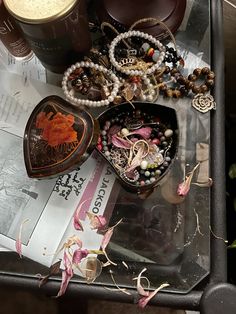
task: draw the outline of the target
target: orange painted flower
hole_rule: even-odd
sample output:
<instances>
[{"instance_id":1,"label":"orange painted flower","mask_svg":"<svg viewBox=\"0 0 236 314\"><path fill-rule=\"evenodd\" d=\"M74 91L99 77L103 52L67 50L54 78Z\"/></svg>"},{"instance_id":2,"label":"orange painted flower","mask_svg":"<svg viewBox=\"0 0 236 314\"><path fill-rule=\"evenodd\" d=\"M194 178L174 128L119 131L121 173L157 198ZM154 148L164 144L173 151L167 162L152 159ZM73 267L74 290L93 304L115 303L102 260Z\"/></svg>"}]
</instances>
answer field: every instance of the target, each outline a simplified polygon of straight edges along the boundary
<instances>
[{"instance_id":1,"label":"orange painted flower","mask_svg":"<svg viewBox=\"0 0 236 314\"><path fill-rule=\"evenodd\" d=\"M50 146L54 147L60 145L60 144L69 143L75 142L77 139L77 133L73 128L74 120L74 116L70 114L66 116L58 111L53 117L53 115L52 111L47 114L44 112L40 112L37 117L36 122L36 127L41 129L43 130L42 135L43 140L47 141Z\"/></svg>"}]
</instances>

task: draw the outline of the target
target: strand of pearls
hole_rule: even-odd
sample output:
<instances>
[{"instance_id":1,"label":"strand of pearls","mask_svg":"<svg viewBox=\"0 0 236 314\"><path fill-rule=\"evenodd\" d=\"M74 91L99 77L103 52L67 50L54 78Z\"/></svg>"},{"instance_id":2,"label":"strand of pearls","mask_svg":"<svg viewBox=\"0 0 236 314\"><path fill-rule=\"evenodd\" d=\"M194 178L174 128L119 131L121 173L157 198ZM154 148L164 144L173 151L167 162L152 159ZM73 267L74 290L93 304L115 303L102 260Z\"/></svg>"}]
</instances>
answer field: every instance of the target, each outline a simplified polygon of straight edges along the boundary
<instances>
[{"instance_id":1,"label":"strand of pearls","mask_svg":"<svg viewBox=\"0 0 236 314\"><path fill-rule=\"evenodd\" d=\"M96 64L92 62L84 61L86 62L82 61L81 62L77 62L77 63L68 68L64 74L62 82L62 89L66 97L66 99L76 105L79 105L91 107L98 107L105 106L112 102L116 96L118 92L120 84L118 77L112 72L106 68L100 65ZM69 76L78 68L91 68L101 72L104 74L107 74L113 83L113 88L110 94L107 99L102 100L98 101L94 101L86 99L81 99L74 96L75 95L75 91L73 88L71 89L68 88L68 82Z\"/></svg>"},{"instance_id":2,"label":"strand of pearls","mask_svg":"<svg viewBox=\"0 0 236 314\"><path fill-rule=\"evenodd\" d=\"M137 31L127 31L129 32L122 33L113 39L113 40L110 45L109 50L109 56L111 64L119 71L125 74L133 76L138 76L149 75L155 72L161 65L164 59L166 50L164 46L161 42L154 38L154 37L143 32ZM160 52L159 58L157 60L155 64L146 70L133 70L125 69L125 67L123 67L116 61L115 56L115 48L120 41L129 38L134 36L143 38L148 41L155 45L159 50Z\"/></svg>"}]
</instances>

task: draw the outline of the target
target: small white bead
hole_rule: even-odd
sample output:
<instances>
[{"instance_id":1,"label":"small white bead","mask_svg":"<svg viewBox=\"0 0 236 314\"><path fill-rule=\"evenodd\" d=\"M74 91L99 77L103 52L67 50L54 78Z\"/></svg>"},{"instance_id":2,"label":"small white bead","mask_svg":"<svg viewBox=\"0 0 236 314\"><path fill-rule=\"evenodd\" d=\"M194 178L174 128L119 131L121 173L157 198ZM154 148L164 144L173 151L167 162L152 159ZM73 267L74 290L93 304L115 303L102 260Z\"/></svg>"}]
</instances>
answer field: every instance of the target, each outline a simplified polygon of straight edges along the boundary
<instances>
[{"instance_id":1,"label":"small white bead","mask_svg":"<svg viewBox=\"0 0 236 314\"><path fill-rule=\"evenodd\" d=\"M146 170L148 165L148 162L146 160L142 160L144 161L141 161L140 167L142 170Z\"/></svg>"},{"instance_id":2,"label":"small white bead","mask_svg":"<svg viewBox=\"0 0 236 314\"><path fill-rule=\"evenodd\" d=\"M148 101L153 101L153 97L150 95L148 95L147 98Z\"/></svg>"},{"instance_id":3,"label":"small white bead","mask_svg":"<svg viewBox=\"0 0 236 314\"><path fill-rule=\"evenodd\" d=\"M121 131L121 133L123 136L127 136L129 134L129 130L127 128L123 128Z\"/></svg>"}]
</instances>

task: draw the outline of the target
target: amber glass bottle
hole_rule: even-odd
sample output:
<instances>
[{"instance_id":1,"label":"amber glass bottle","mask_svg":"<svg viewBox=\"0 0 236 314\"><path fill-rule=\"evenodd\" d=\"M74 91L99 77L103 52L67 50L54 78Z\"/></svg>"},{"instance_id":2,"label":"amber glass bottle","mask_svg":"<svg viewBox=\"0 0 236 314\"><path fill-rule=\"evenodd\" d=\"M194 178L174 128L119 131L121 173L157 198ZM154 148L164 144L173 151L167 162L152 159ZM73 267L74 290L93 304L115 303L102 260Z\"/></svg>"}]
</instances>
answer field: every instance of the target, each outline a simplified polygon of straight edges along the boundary
<instances>
[{"instance_id":1,"label":"amber glass bottle","mask_svg":"<svg viewBox=\"0 0 236 314\"><path fill-rule=\"evenodd\" d=\"M31 57L33 53L27 43L25 39L24 39L20 30L16 24L13 18L10 16L3 3L2 0L0 0L0 39L8 51L16 58L23 59L27 59Z\"/></svg>"}]
</instances>

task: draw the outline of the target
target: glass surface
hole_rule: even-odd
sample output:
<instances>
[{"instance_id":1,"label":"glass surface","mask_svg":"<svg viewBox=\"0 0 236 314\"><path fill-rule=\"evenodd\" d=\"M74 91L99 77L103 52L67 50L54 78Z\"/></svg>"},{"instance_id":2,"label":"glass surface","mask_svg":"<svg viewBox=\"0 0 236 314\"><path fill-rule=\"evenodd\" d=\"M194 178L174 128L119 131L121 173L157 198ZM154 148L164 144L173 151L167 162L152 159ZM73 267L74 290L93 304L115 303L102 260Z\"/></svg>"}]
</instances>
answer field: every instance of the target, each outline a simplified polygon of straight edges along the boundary
<instances>
[{"instance_id":1,"label":"glass surface","mask_svg":"<svg viewBox=\"0 0 236 314\"><path fill-rule=\"evenodd\" d=\"M157 103L176 109L178 122L180 127L178 152L174 164L163 181L149 197L142 199L134 193L130 193L118 184L116 202L107 207L114 207L109 223L110 227L122 219L122 221L115 229L107 250L109 257L118 265L103 268L102 273L93 284L109 286L114 286L110 273L111 269L116 283L121 287L135 287L135 278L143 268L147 268L145 275L150 279L151 288L155 288L166 281L171 285L164 290L177 293L187 293L209 273L210 258L209 243L210 224L209 220L210 206L210 188L192 184L188 196L181 202L176 196L176 190L179 183L183 181L186 174L193 169L196 164L201 161L200 166L193 179L193 183L206 183L209 177L210 113L201 114L191 107L191 98L185 98L177 100L167 100L159 96ZM185 71L190 74L194 68L201 67L206 64L210 64L209 1L201 0L192 1L188 0L184 19L176 35L177 44L181 54L185 60ZM23 276L36 277L37 273L47 274L47 268L25 258L20 261L14 253L0 253L0 272ZM60 76L47 72L48 83L58 82ZM79 277L73 277L72 281L84 281ZM101 110L91 112L95 115L100 114Z\"/></svg>"}]
</instances>

